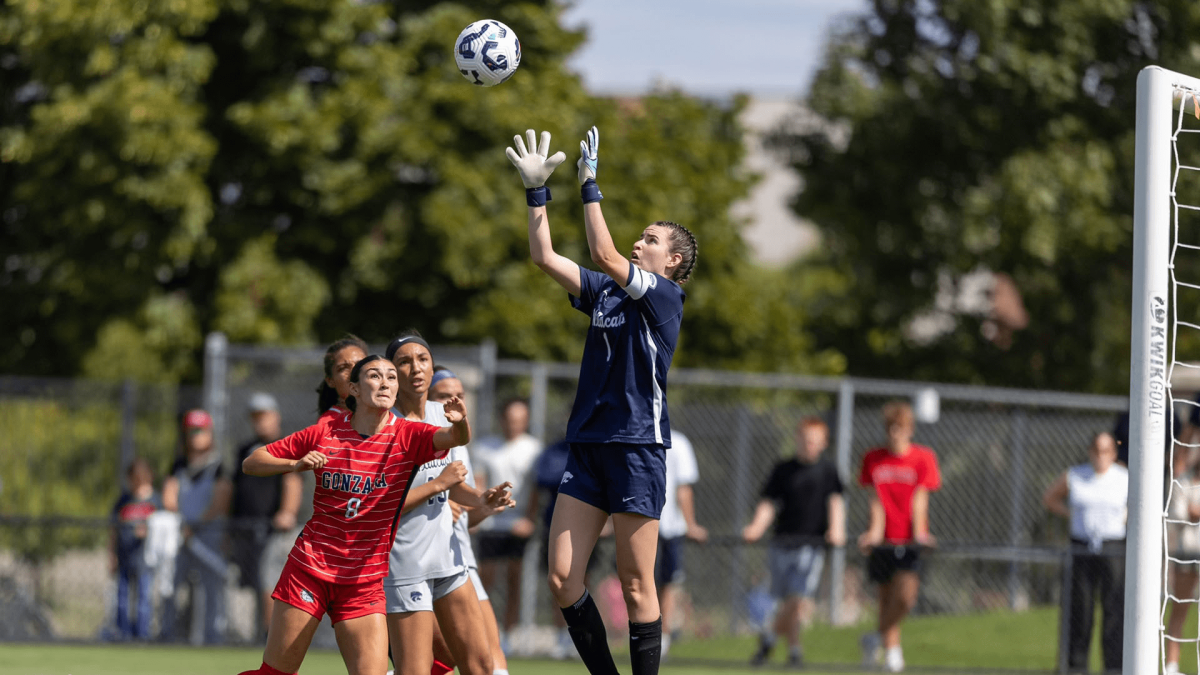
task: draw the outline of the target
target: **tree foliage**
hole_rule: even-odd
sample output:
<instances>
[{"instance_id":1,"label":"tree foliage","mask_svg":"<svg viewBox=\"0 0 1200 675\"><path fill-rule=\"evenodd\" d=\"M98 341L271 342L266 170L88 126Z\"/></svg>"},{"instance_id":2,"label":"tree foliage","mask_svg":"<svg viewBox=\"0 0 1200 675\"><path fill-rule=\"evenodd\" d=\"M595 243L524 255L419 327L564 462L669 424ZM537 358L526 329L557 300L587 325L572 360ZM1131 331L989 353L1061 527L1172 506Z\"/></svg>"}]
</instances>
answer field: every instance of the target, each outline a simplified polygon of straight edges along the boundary
<instances>
[{"instance_id":1,"label":"tree foliage","mask_svg":"<svg viewBox=\"0 0 1200 675\"><path fill-rule=\"evenodd\" d=\"M797 211L818 224L826 262L850 274L854 290L812 322L820 344L844 349L853 374L1118 392L1127 391L1136 73L1152 63L1183 72L1200 73L1193 37L1200 22L1194 3L1171 0L1149 3L1126 0L874 0L865 14L847 22L831 41L807 102L826 123L785 128L776 140L802 174L805 187L795 202ZM953 317L952 329L932 341L915 340L908 330L913 320L930 311L938 292L979 268L1012 275L1032 319L1007 350L981 336L981 317L965 311Z\"/></svg>"},{"instance_id":2,"label":"tree foliage","mask_svg":"<svg viewBox=\"0 0 1200 675\"><path fill-rule=\"evenodd\" d=\"M607 219L622 249L655 219L680 221L697 233L701 256L690 294L679 363L836 372L842 366L837 350L818 351L804 327L810 298L837 283L837 276L814 269L796 277L753 267L728 206L745 195L751 179L739 170L743 134L736 121L742 102L710 103L665 90L632 102L590 96L564 62L585 36L562 26L557 2L453 4L343 0L171 0L167 3L11 0L0 22L0 209L5 247L0 294L13 328L0 335L0 370L37 373L199 377L199 335L218 328L235 340L270 344L309 343L352 331L376 341L412 325L438 342L471 342L494 336L505 355L552 360L577 357L584 325L557 288L528 261L523 189L502 151L525 128L547 129L571 157L584 129L596 123L604 132L600 173ZM509 24L522 39L523 64L512 80L493 88L471 87L454 68L451 43L461 28L483 15ZM577 261L588 261L574 173L568 163L551 179L555 247Z\"/></svg>"}]
</instances>

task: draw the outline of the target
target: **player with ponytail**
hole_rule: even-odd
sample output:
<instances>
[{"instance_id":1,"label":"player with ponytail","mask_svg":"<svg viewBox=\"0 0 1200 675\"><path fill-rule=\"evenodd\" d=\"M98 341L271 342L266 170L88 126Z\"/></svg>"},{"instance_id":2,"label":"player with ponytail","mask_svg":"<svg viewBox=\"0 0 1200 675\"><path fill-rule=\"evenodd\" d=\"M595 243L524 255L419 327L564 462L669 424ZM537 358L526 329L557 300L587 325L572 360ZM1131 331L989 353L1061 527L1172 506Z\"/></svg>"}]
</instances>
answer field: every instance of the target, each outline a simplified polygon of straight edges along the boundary
<instances>
[{"instance_id":1,"label":"player with ponytail","mask_svg":"<svg viewBox=\"0 0 1200 675\"><path fill-rule=\"evenodd\" d=\"M697 260L696 239L689 230L672 221L658 221L647 226L626 259L614 245L599 204L603 197L597 183L599 133L593 126L580 146L582 155L577 164L590 258L602 272L586 269L553 251L546 206L551 197L545 181L566 156L561 152L548 156L550 133L542 132L540 145L533 130L527 131L528 149L519 135L506 154L518 170L526 189L530 251L533 262L568 292L572 306L590 317L576 396L566 432L571 449L551 524L549 554L549 583L582 660L593 675L615 675L617 671L609 651L604 623L583 582L589 557L610 513L613 521L618 571L628 611L633 675L657 674L661 655L662 624L654 580L659 518L665 502L665 448L671 445L665 382L677 342L685 297L681 286L691 275Z\"/></svg>"},{"instance_id":2,"label":"player with ponytail","mask_svg":"<svg viewBox=\"0 0 1200 675\"><path fill-rule=\"evenodd\" d=\"M305 429L255 450L242 463L243 472L258 477L313 470L316 480L312 516L297 539L273 593L274 605L261 667L242 675L288 675L298 671L322 616L328 611L349 675L384 675L387 669L387 637L382 580L387 573L392 531L414 467L445 455L449 449L469 442L470 429L462 399L450 399L443 409L448 426L441 427L403 419L392 412L398 389L396 366L380 355L367 355L356 362L347 374L346 412L338 412ZM334 357L346 350L330 350Z\"/></svg>"}]
</instances>

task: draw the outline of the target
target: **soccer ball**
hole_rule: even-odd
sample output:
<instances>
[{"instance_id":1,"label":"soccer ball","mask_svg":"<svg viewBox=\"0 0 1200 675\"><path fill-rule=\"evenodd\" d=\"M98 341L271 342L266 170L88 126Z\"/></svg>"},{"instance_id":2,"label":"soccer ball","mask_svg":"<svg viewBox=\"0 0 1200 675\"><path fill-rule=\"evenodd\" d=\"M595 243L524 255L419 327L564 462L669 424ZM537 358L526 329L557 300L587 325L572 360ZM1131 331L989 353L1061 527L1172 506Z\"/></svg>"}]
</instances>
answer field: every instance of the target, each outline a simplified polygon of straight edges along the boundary
<instances>
[{"instance_id":1,"label":"soccer ball","mask_svg":"<svg viewBox=\"0 0 1200 675\"><path fill-rule=\"evenodd\" d=\"M517 69L521 60L521 47L515 32L501 22L489 19L485 19L469 24L458 36L455 47L455 59L460 72L475 85L486 86L494 86L507 80Z\"/></svg>"}]
</instances>

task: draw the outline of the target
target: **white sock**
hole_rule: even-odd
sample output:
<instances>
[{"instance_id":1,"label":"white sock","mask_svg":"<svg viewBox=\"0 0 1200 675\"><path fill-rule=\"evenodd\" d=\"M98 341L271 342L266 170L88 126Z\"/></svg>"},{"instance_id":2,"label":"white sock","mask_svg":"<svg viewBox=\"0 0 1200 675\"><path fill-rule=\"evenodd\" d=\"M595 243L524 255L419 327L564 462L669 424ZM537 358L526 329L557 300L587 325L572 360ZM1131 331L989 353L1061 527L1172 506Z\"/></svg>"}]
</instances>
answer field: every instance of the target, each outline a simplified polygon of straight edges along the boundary
<instances>
[{"instance_id":1,"label":"white sock","mask_svg":"<svg viewBox=\"0 0 1200 675\"><path fill-rule=\"evenodd\" d=\"M509 672L505 669L494 669L492 675L509 675Z\"/></svg>"}]
</instances>

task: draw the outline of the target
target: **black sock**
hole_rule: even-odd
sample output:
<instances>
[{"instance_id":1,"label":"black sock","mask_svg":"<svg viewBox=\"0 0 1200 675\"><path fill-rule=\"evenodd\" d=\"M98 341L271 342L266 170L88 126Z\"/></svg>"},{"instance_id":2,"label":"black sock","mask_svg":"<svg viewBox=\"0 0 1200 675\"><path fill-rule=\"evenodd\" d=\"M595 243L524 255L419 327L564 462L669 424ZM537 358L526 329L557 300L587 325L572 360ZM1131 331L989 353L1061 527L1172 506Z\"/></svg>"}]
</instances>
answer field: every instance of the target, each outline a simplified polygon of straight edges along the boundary
<instances>
[{"instance_id":1,"label":"black sock","mask_svg":"<svg viewBox=\"0 0 1200 675\"><path fill-rule=\"evenodd\" d=\"M608 646L606 632L602 618L590 594L585 590L583 596L571 606L560 609L568 627L568 631L584 664L592 675L619 675Z\"/></svg>"},{"instance_id":2,"label":"black sock","mask_svg":"<svg viewBox=\"0 0 1200 675\"><path fill-rule=\"evenodd\" d=\"M661 656L662 622L661 618L650 623L629 623L630 645L632 668L633 675L658 675Z\"/></svg>"}]
</instances>

